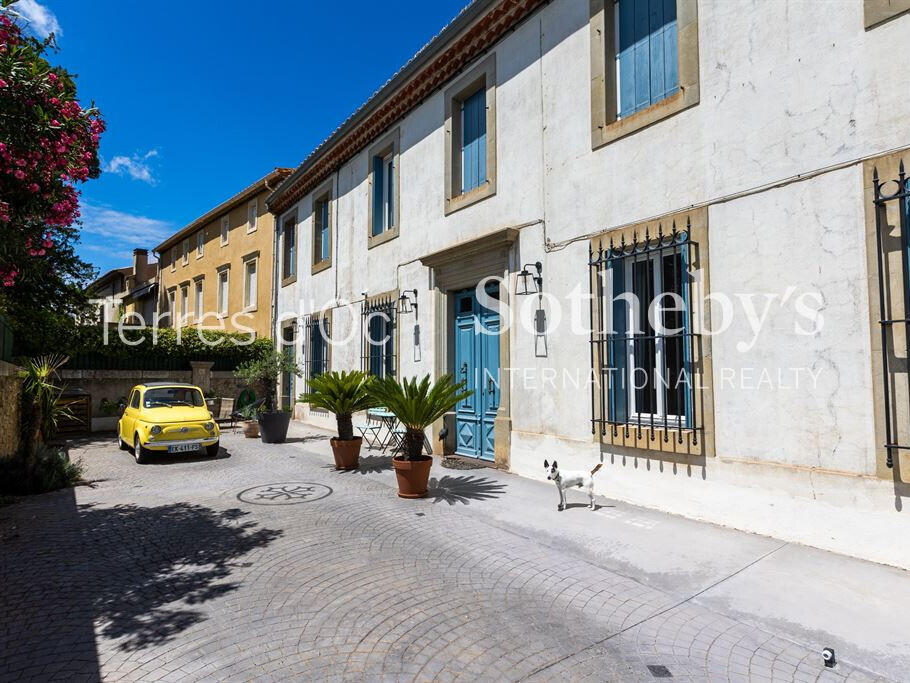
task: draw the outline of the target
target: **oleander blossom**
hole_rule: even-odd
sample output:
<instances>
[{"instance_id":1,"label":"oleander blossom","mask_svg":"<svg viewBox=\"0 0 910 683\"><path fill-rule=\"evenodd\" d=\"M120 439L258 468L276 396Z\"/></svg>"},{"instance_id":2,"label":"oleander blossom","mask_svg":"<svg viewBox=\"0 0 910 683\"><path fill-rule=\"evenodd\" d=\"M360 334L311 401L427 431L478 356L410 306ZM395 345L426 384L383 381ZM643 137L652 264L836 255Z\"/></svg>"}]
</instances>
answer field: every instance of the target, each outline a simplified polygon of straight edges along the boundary
<instances>
[{"instance_id":1,"label":"oleander blossom","mask_svg":"<svg viewBox=\"0 0 910 683\"><path fill-rule=\"evenodd\" d=\"M68 229L79 218L77 184L99 176L98 146L106 125L95 106L84 107L78 100L75 83L70 73L47 62L46 53L55 49L53 42L43 43L24 35L16 21L5 11L0 8L0 224L5 238L0 243L0 285L10 287L28 270L29 259L42 259L59 242L57 231Z\"/></svg>"}]
</instances>

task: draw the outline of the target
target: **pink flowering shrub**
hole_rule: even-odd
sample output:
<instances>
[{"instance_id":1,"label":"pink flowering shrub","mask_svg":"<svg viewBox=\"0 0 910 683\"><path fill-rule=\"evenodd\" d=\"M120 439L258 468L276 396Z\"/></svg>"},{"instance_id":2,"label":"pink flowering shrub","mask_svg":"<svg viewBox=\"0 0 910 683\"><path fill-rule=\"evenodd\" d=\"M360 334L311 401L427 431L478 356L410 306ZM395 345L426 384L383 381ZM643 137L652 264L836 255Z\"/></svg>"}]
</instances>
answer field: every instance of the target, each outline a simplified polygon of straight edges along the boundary
<instances>
[{"instance_id":1,"label":"pink flowering shrub","mask_svg":"<svg viewBox=\"0 0 910 683\"><path fill-rule=\"evenodd\" d=\"M54 46L53 35L43 42L24 35L14 19L0 9L0 287L10 287L29 270L30 260L41 259L71 232L67 230L79 217L77 184L99 176L98 144L106 125L94 105L84 108L78 102L74 79L64 69L50 65L43 55Z\"/></svg>"}]
</instances>

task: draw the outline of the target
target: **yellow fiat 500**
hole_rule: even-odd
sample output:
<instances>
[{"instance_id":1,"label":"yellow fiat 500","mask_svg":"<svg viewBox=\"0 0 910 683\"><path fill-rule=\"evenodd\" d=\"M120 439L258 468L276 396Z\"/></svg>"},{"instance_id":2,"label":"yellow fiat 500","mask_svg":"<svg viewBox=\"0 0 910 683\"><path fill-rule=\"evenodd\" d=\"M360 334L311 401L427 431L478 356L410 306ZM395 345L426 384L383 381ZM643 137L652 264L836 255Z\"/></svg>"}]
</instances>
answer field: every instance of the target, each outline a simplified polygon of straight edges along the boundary
<instances>
[{"instance_id":1,"label":"yellow fiat 500","mask_svg":"<svg viewBox=\"0 0 910 683\"><path fill-rule=\"evenodd\" d=\"M154 453L170 453L193 452L203 448L210 457L218 455L220 431L207 407L200 388L187 384L162 382L148 382L134 387L118 424L118 436L120 448L124 450L132 449L137 463L144 464Z\"/></svg>"}]
</instances>

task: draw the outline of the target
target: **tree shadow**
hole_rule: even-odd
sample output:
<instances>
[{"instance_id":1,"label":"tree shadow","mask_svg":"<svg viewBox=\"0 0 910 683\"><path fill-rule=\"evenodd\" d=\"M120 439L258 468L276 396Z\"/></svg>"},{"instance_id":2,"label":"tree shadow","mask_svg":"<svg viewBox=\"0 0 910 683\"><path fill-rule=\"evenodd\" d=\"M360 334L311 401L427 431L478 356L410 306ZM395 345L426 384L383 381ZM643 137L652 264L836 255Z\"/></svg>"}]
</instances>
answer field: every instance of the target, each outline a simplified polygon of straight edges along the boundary
<instances>
[{"instance_id":1,"label":"tree shadow","mask_svg":"<svg viewBox=\"0 0 910 683\"><path fill-rule=\"evenodd\" d=\"M469 504L471 500L478 501L498 498L505 491L506 485L490 478L467 475L454 476L446 475L438 479L434 477L430 480L428 488L428 497L434 499L433 504L443 501L451 505L458 503Z\"/></svg>"},{"instance_id":2,"label":"tree shadow","mask_svg":"<svg viewBox=\"0 0 910 683\"><path fill-rule=\"evenodd\" d=\"M359 457L358 468L350 470L337 470L339 474L358 473L363 475L380 473L392 469L392 456L387 456L369 455L371 456Z\"/></svg>"},{"instance_id":3,"label":"tree shadow","mask_svg":"<svg viewBox=\"0 0 910 683\"><path fill-rule=\"evenodd\" d=\"M95 640L96 634L115 641L108 646L131 652L170 641L184 630L209 618L200 605L236 590L241 582L230 577L236 570L250 566L243 557L282 536L281 530L259 528L242 509L215 510L202 505L178 503L146 508L133 504L113 506L76 505L71 489L12 508L18 518L1 520L17 527L18 535L4 540L0 563L5 588L0 593L0 610L5 622L0 634L0 651L24 654L26 659L0 657L0 679L27 677L49 671L70 676L85 675L94 680L100 679Z\"/></svg>"}]
</instances>

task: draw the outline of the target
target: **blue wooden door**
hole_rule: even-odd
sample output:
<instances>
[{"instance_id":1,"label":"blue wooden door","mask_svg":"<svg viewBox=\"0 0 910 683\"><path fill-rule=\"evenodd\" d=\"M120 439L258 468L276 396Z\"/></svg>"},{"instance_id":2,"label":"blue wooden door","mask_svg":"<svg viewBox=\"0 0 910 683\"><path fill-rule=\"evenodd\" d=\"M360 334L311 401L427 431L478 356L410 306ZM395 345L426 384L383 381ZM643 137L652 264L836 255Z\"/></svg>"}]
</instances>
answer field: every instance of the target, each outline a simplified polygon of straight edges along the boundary
<instances>
[{"instance_id":1,"label":"blue wooden door","mask_svg":"<svg viewBox=\"0 0 910 683\"><path fill-rule=\"evenodd\" d=\"M481 305L473 289L459 292L455 294L455 381L466 381L468 389L473 390L474 394L456 405L456 450L458 454L493 461L494 457L494 421L499 405L500 390L499 365L499 337L500 321L498 313ZM486 291L493 298L498 298L498 287L494 285Z\"/></svg>"}]
</instances>

